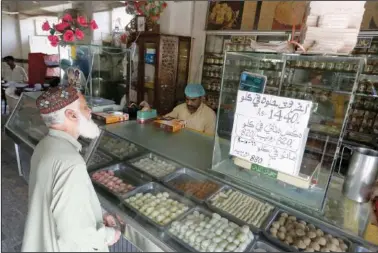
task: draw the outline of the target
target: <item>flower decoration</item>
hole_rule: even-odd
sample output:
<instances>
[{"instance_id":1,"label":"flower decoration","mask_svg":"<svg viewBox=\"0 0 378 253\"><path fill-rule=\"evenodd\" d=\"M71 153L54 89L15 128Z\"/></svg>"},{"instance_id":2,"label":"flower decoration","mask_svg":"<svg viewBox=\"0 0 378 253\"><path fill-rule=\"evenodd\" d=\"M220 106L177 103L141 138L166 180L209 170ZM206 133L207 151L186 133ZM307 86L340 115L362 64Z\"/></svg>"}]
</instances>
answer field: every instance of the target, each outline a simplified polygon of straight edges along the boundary
<instances>
[{"instance_id":1,"label":"flower decoration","mask_svg":"<svg viewBox=\"0 0 378 253\"><path fill-rule=\"evenodd\" d=\"M80 26L85 27L89 26L88 25L87 20L84 16L78 16L77 18L77 22Z\"/></svg>"},{"instance_id":2,"label":"flower decoration","mask_svg":"<svg viewBox=\"0 0 378 253\"><path fill-rule=\"evenodd\" d=\"M93 31L94 30L98 29L98 26L95 20L92 20L90 23L90 27Z\"/></svg>"},{"instance_id":3,"label":"flower decoration","mask_svg":"<svg viewBox=\"0 0 378 253\"><path fill-rule=\"evenodd\" d=\"M65 43L69 43L73 42L77 40L83 40L85 36L85 30L95 30L99 28L95 20L88 22L86 16L79 16L74 20L70 14L66 13L62 18L60 23L50 25L48 21L44 22L42 25L42 29L45 31L49 31L50 35L49 34L48 39L53 47L60 45L65 45Z\"/></svg>"},{"instance_id":4,"label":"flower decoration","mask_svg":"<svg viewBox=\"0 0 378 253\"><path fill-rule=\"evenodd\" d=\"M76 38L79 40L83 40L84 39L84 35L83 31L79 30L81 29L76 28L75 33Z\"/></svg>"},{"instance_id":5,"label":"flower decoration","mask_svg":"<svg viewBox=\"0 0 378 253\"><path fill-rule=\"evenodd\" d=\"M164 1L144 0L146 1L127 1L125 2L126 8L126 12L129 14L133 14L142 15L150 18L154 21L158 21L160 18L161 13L162 13L167 6L168 4Z\"/></svg>"},{"instance_id":6,"label":"flower decoration","mask_svg":"<svg viewBox=\"0 0 378 253\"><path fill-rule=\"evenodd\" d=\"M43 23L42 28L43 31L49 31L51 28L49 23L47 22L49 21L47 21Z\"/></svg>"}]
</instances>

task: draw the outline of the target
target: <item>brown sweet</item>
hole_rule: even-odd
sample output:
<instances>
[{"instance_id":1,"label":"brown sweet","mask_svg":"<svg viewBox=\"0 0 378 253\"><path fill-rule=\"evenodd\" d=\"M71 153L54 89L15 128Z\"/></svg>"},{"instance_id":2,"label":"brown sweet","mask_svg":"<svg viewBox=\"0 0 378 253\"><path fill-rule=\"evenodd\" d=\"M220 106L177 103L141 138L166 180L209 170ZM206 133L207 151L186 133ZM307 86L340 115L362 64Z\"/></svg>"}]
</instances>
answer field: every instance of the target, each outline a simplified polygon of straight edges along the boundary
<instances>
[{"instance_id":1,"label":"brown sweet","mask_svg":"<svg viewBox=\"0 0 378 253\"><path fill-rule=\"evenodd\" d=\"M204 199L211 194L215 192L219 189L219 185L213 182L206 180L208 181L200 182L194 181L190 181L182 183L176 182L172 183L172 184L175 188L192 195L199 199Z\"/></svg>"}]
</instances>

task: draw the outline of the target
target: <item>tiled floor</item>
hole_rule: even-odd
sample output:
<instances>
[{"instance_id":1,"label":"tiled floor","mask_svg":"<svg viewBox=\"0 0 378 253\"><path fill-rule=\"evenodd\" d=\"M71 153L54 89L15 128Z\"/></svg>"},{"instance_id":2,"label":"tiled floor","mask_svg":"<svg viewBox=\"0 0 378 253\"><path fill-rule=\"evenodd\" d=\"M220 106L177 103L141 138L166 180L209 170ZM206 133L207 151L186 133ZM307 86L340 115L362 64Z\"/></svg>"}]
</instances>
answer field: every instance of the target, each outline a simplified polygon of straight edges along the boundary
<instances>
[{"instance_id":1,"label":"tiled floor","mask_svg":"<svg viewBox=\"0 0 378 253\"><path fill-rule=\"evenodd\" d=\"M15 152L14 151L14 145L11 139L5 135L3 126L5 125L6 117L2 115L1 130L1 170L2 174L1 181L1 193L2 197L1 202L2 207L1 238L1 252L20 252L22 243L24 225L27 213L28 191L28 187L23 178L18 175ZM134 252L138 251L134 246L125 240L120 240L117 244L110 248L110 252Z\"/></svg>"},{"instance_id":2,"label":"tiled floor","mask_svg":"<svg viewBox=\"0 0 378 253\"><path fill-rule=\"evenodd\" d=\"M18 252L21 250L21 246L23 234L23 228L27 212L27 196L28 188L24 179L18 176L15 153L13 143L4 133L3 128L6 118L2 117L1 149L1 168L2 172L1 183L2 197L1 201L2 209L2 224L1 242L2 252Z\"/></svg>"}]
</instances>

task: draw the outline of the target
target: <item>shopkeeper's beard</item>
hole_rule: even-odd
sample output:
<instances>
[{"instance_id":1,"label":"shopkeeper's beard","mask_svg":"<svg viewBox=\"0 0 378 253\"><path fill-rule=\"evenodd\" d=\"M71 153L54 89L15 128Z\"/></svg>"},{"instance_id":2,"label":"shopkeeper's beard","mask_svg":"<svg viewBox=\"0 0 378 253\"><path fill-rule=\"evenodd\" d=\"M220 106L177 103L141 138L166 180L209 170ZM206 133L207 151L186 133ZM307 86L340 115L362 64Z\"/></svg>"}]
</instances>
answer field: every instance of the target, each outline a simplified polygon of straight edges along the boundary
<instances>
[{"instance_id":1,"label":"shopkeeper's beard","mask_svg":"<svg viewBox=\"0 0 378 253\"><path fill-rule=\"evenodd\" d=\"M90 118L88 119L80 112L78 113L79 117L79 135L85 138L93 139L97 138L100 134L100 130L96 123Z\"/></svg>"}]
</instances>

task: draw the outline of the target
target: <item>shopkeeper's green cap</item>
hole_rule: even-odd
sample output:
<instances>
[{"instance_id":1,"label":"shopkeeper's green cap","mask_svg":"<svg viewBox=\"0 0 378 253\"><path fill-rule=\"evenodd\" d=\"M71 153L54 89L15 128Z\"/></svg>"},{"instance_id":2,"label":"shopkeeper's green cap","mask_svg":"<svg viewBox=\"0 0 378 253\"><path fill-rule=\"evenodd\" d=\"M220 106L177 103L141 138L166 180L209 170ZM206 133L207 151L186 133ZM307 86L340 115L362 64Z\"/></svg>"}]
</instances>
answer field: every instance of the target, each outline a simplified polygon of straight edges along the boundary
<instances>
[{"instance_id":1,"label":"shopkeeper's green cap","mask_svg":"<svg viewBox=\"0 0 378 253\"><path fill-rule=\"evenodd\" d=\"M71 66L71 62L70 61L66 59L62 59L60 62L61 67L62 66L66 66L67 67Z\"/></svg>"},{"instance_id":2,"label":"shopkeeper's green cap","mask_svg":"<svg viewBox=\"0 0 378 253\"><path fill-rule=\"evenodd\" d=\"M205 96L205 91L202 85L200 84L188 84L185 89L185 95L190 98L196 98L200 97Z\"/></svg>"},{"instance_id":3,"label":"shopkeeper's green cap","mask_svg":"<svg viewBox=\"0 0 378 253\"><path fill-rule=\"evenodd\" d=\"M76 54L79 55L84 56L85 54L83 50L79 49L77 49Z\"/></svg>"}]
</instances>

